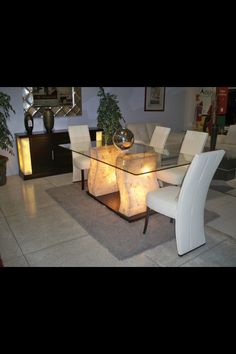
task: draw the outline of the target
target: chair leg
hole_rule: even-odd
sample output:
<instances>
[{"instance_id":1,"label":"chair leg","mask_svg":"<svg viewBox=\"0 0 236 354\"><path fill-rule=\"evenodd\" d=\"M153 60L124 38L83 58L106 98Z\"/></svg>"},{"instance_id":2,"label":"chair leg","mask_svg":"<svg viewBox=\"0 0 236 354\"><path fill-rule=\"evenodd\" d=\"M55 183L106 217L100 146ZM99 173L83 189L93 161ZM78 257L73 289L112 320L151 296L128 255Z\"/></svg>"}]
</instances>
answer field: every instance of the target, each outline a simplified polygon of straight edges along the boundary
<instances>
[{"instance_id":1,"label":"chair leg","mask_svg":"<svg viewBox=\"0 0 236 354\"><path fill-rule=\"evenodd\" d=\"M84 170L81 170L82 184L82 190L84 190Z\"/></svg>"},{"instance_id":2,"label":"chair leg","mask_svg":"<svg viewBox=\"0 0 236 354\"><path fill-rule=\"evenodd\" d=\"M147 209L145 219L145 223L143 231L143 234L145 234L147 229L149 219L150 211L151 210L148 206Z\"/></svg>"}]
</instances>

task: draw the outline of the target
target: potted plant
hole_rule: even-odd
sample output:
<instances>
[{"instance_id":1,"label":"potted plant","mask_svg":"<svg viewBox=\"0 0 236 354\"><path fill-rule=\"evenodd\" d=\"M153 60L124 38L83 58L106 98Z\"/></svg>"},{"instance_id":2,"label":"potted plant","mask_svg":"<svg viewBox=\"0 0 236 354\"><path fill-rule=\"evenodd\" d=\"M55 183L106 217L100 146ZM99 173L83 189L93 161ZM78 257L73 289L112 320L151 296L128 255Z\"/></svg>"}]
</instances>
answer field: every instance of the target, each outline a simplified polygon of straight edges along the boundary
<instances>
[{"instance_id":1,"label":"potted plant","mask_svg":"<svg viewBox=\"0 0 236 354\"><path fill-rule=\"evenodd\" d=\"M100 87L97 96L100 97L100 101L99 106L97 111L98 115L97 120L97 127L103 130L105 145L113 143L112 142L112 138L116 130L121 127L120 120L123 119L120 109L118 105L117 95L106 93L103 87Z\"/></svg>"},{"instance_id":2,"label":"potted plant","mask_svg":"<svg viewBox=\"0 0 236 354\"><path fill-rule=\"evenodd\" d=\"M15 112L10 103L10 96L4 93L0 92L0 150L5 150L12 155L14 155L13 150L13 137L7 126L7 119L9 119L10 115L9 111ZM6 184L6 164L9 158L5 156L0 154L0 186Z\"/></svg>"}]
</instances>

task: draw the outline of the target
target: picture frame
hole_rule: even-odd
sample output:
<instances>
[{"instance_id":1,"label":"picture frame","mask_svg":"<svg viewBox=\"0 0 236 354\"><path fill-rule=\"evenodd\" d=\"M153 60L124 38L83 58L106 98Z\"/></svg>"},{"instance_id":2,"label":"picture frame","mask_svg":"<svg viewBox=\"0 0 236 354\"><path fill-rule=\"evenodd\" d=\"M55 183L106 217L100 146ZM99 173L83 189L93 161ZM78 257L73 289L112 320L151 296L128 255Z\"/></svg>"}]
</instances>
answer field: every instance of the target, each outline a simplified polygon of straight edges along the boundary
<instances>
[{"instance_id":1,"label":"picture frame","mask_svg":"<svg viewBox=\"0 0 236 354\"><path fill-rule=\"evenodd\" d=\"M144 111L164 111L165 105L165 87L145 87L145 96L144 107Z\"/></svg>"}]
</instances>

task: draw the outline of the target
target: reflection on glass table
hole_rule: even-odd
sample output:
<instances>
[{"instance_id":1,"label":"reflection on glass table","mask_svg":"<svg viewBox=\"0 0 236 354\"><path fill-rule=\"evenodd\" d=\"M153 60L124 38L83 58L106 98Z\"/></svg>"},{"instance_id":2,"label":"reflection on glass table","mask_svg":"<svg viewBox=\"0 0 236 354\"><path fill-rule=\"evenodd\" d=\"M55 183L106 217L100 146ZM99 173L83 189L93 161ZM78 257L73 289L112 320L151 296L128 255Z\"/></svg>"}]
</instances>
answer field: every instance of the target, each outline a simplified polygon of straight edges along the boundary
<instances>
[{"instance_id":1,"label":"reflection on glass table","mask_svg":"<svg viewBox=\"0 0 236 354\"><path fill-rule=\"evenodd\" d=\"M96 142L86 143L62 144L61 147L65 148L91 158L88 176L88 194L107 206L128 221L134 221L143 217L146 209L146 196L147 192L155 190L159 187L155 172L161 170L190 164L193 157L192 155L180 154L178 151L170 153L167 149L158 149L148 146L140 144L135 144L128 150L120 151L113 145L102 146L96 147Z\"/></svg>"}]
</instances>

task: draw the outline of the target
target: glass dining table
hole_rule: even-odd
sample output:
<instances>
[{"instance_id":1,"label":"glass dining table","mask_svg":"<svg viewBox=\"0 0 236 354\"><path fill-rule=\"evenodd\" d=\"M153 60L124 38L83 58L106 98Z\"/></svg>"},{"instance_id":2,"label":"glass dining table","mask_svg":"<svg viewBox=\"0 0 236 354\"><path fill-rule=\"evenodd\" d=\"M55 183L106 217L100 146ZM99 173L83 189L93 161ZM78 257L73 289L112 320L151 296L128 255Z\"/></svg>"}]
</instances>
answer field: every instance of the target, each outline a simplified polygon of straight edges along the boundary
<instances>
[{"instance_id":1,"label":"glass dining table","mask_svg":"<svg viewBox=\"0 0 236 354\"><path fill-rule=\"evenodd\" d=\"M87 143L80 142L71 144L61 144L60 147L67 149L73 152L90 158L90 166L87 183L88 189L87 193L92 197L110 209L129 222L138 220L145 216L146 206L146 194L159 188L159 184L156 176L156 172L190 164L194 156L180 153L177 150L159 149L143 144L134 144L130 149L121 151L113 145L99 146L101 143L95 142Z\"/></svg>"}]
</instances>

